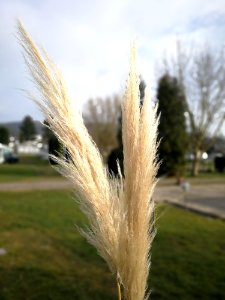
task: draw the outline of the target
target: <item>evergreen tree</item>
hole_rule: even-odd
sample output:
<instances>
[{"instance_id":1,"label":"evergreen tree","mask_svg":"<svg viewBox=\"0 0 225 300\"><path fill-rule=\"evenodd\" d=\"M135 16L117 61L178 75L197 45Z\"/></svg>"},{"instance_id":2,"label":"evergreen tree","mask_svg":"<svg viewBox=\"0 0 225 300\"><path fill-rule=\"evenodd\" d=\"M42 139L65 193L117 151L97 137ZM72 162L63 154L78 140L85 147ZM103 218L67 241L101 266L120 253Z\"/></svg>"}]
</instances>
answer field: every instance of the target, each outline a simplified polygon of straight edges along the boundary
<instances>
[{"instance_id":1,"label":"evergreen tree","mask_svg":"<svg viewBox=\"0 0 225 300\"><path fill-rule=\"evenodd\" d=\"M48 127L49 125L48 121L44 120L43 124L44 124L43 128L42 129L42 138L45 143L48 143L49 139L51 139L54 135L51 129Z\"/></svg>"},{"instance_id":2,"label":"evergreen tree","mask_svg":"<svg viewBox=\"0 0 225 300\"><path fill-rule=\"evenodd\" d=\"M161 162L160 170L159 171L159 175L166 174L171 175L182 176L184 172L185 164L185 157L187 146L187 136L185 120L186 102L185 96L181 87L179 84L177 79L167 74L165 74L159 81L158 89L157 93L158 105L158 114L160 114L159 133L159 139L161 140L159 148L159 158Z\"/></svg>"},{"instance_id":3,"label":"evergreen tree","mask_svg":"<svg viewBox=\"0 0 225 300\"><path fill-rule=\"evenodd\" d=\"M63 147L59 140L48 126L50 124L45 120L44 119L44 124L47 125L43 127L43 138L44 142L46 142L48 146L48 151L49 155L53 155L57 157L63 152ZM51 158L51 156L49 156L49 162L53 165L57 164L54 159ZM68 152L64 153L67 154L67 153Z\"/></svg>"},{"instance_id":4,"label":"evergreen tree","mask_svg":"<svg viewBox=\"0 0 225 300\"><path fill-rule=\"evenodd\" d=\"M23 120L20 127L20 141L26 141L31 140L33 139L36 132L35 124L33 120L30 116L26 116Z\"/></svg>"},{"instance_id":5,"label":"evergreen tree","mask_svg":"<svg viewBox=\"0 0 225 300\"><path fill-rule=\"evenodd\" d=\"M7 145L9 142L9 131L6 127L2 126L0 128L0 143Z\"/></svg>"}]
</instances>

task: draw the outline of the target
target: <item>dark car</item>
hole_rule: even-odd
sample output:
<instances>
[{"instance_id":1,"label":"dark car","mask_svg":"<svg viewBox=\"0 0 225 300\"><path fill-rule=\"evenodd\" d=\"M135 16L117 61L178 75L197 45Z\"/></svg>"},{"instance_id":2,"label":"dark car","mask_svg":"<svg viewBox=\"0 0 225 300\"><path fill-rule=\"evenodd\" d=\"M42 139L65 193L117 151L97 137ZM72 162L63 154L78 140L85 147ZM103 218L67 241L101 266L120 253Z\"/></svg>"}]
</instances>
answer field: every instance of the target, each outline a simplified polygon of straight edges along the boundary
<instances>
[{"instance_id":1,"label":"dark car","mask_svg":"<svg viewBox=\"0 0 225 300\"><path fill-rule=\"evenodd\" d=\"M225 171L225 156L219 155L221 156L216 156L214 160L214 165L217 172L222 173Z\"/></svg>"},{"instance_id":2,"label":"dark car","mask_svg":"<svg viewBox=\"0 0 225 300\"><path fill-rule=\"evenodd\" d=\"M12 153L8 153L4 155L5 163L18 163L19 161L19 157L16 155Z\"/></svg>"}]
</instances>

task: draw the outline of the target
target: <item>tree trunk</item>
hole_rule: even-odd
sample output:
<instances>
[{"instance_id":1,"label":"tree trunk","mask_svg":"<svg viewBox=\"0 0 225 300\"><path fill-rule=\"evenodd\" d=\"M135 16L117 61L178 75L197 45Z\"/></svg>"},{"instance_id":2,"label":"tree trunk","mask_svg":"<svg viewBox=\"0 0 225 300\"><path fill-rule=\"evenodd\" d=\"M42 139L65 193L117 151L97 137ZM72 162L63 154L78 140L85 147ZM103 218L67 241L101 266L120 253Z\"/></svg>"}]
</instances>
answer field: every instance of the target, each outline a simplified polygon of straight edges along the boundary
<instances>
[{"instance_id":1,"label":"tree trunk","mask_svg":"<svg viewBox=\"0 0 225 300\"><path fill-rule=\"evenodd\" d=\"M191 171L192 176L197 176L199 172L200 158L199 151L195 151L194 154L194 156L192 164L192 173Z\"/></svg>"}]
</instances>

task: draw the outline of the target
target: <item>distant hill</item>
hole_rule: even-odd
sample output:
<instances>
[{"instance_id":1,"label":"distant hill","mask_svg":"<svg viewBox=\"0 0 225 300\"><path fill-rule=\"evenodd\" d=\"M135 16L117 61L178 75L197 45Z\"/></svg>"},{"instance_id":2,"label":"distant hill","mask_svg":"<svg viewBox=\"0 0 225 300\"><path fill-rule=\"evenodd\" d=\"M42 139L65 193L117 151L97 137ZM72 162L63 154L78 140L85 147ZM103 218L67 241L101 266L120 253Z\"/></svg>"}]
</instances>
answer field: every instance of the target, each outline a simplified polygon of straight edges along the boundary
<instances>
[{"instance_id":1,"label":"distant hill","mask_svg":"<svg viewBox=\"0 0 225 300\"><path fill-rule=\"evenodd\" d=\"M18 121L16 122L0 123L0 126L4 126L5 127L9 130L10 134L10 136L13 136L17 138L19 137L20 129L21 122ZM34 121L35 126L37 134L38 134L42 135L43 131L43 127L44 127L41 123L40 121Z\"/></svg>"}]
</instances>

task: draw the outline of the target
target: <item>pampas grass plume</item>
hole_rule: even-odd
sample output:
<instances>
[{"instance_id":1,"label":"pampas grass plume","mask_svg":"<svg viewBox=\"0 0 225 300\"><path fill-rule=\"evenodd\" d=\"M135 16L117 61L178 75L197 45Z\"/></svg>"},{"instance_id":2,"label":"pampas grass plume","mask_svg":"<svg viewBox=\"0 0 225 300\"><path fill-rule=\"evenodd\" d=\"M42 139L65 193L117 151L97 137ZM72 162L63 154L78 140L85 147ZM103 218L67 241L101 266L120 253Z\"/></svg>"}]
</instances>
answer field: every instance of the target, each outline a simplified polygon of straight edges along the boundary
<instances>
[{"instance_id":1,"label":"pampas grass plume","mask_svg":"<svg viewBox=\"0 0 225 300\"><path fill-rule=\"evenodd\" d=\"M153 222L154 205L152 195L156 182L155 178L157 170L156 154L157 148L157 130L158 120L156 116L156 108L152 108L147 89L142 109L140 109L139 78L136 66L136 49L135 44L132 45L131 54L130 70L127 82L126 89L122 104L122 128L124 155L124 178L120 175L119 180L109 175L98 149L88 133L83 121L81 113L72 108L68 92L60 72L44 50L38 48L19 20L17 24L19 41L23 49L24 58L32 78L39 92L39 98L31 97L39 106L49 124L50 128L68 151L70 160L66 161L63 157L53 157L58 163L60 172L71 181L82 212L88 217L90 224L89 229L80 231L97 250L100 255L106 262L116 278L118 287L118 298L122 299L121 291L125 300L140 300L147 299L147 282L150 264L149 257L150 249L154 235Z\"/></svg>"}]
</instances>

